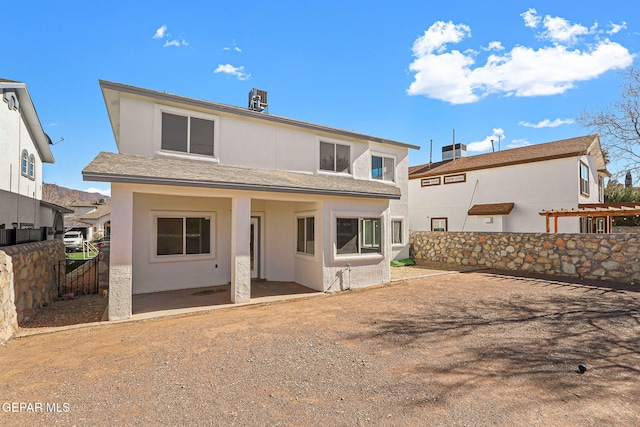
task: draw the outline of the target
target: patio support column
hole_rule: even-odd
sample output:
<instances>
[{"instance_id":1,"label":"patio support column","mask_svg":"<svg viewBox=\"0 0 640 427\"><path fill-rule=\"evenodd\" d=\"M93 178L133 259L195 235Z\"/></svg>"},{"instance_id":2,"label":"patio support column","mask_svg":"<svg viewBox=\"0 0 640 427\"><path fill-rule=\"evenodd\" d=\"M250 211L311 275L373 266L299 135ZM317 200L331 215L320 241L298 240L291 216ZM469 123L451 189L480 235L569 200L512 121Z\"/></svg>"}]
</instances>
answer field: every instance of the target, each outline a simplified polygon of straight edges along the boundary
<instances>
[{"instance_id":1,"label":"patio support column","mask_svg":"<svg viewBox=\"0 0 640 427\"><path fill-rule=\"evenodd\" d=\"M250 301L251 281L250 248L251 206L251 198L248 196L237 196L232 198L231 223L231 299L233 303L239 303Z\"/></svg>"},{"instance_id":2,"label":"patio support column","mask_svg":"<svg viewBox=\"0 0 640 427\"><path fill-rule=\"evenodd\" d=\"M109 289L108 315L110 320L126 319L132 317L132 245L133 223L133 191L116 183L112 183L112 210L111 215L115 232L112 236L110 246Z\"/></svg>"}]
</instances>

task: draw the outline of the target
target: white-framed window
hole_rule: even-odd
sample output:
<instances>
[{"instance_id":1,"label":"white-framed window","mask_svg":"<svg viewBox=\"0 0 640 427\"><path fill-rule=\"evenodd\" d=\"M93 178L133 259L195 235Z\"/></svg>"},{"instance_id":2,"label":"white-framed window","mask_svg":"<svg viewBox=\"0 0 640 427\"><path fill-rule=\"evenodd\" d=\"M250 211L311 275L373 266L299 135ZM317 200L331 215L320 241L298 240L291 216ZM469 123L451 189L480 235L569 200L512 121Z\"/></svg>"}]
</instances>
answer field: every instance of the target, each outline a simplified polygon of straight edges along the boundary
<instances>
[{"instance_id":1,"label":"white-framed window","mask_svg":"<svg viewBox=\"0 0 640 427\"><path fill-rule=\"evenodd\" d=\"M29 156L27 150L23 149L21 153L21 173L23 176L28 177L28 160Z\"/></svg>"},{"instance_id":2,"label":"white-framed window","mask_svg":"<svg viewBox=\"0 0 640 427\"><path fill-rule=\"evenodd\" d=\"M580 162L580 193L586 196L589 196L590 192L589 191L589 169L588 165L583 162Z\"/></svg>"},{"instance_id":3,"label":"white-framed window","mask_svg":"<svg viewBox=\"0 0 640 427\"><path fill-rule=\"evenodd\" d=\"M351 254L361 254L382 253L381 236L381 218L377 217L370 218L362 217L336 217L336 233L335 237L336 247L336 252L338 255Z\"/></svg>"},{"instance_id":4,"label":"white-framed window","mask_svg":"<svg viewBox=\"0 0 640 427\"><path fill-rule=\"evenodd\" d=\"M156 261L169 261L207 259L214 257L215 227L215 214L211 212L197 212L164 211L160 212L152 212L153 229L152 238L152 249L151 260Z\"/></svg>"},{"instance_id":5,"label":"white-framed window","mask_svg":"<svg viewBox=\"0 0 640 427\"><path fill-rule=\"evenodd\" d=\"M600 203L604 203L604 177L602 176L598 176L598 199Z\"/></svg>"},{"instance_id":6,"label":"white-framed window","mask_svg":"<svg viewBox=\"0 0 640 427\"><path fill-rule=\"evenodd\" d=\"M157 154L163 155L186 156L197 156L201 158L216 161L215 156L218 150L217 143L219 139L220 125L219 116L162 105L156 105L156 118L158 123L155 133Z\"/></svg>"},{"instance_id":7,"label":"white-framed window","mask_svg":"<svg viewBox=\"0 0 640 427\"><path fill-rule=\"evenodd\" d=\"M371 155L371 178L373 179L386 181L393 182L395 181L395 158L393 157L378 155Z\"/></svg>"},{"instance_id":8,"label":"white-framed window","mask_svg":"<svg viewBox=\"0 0 640 427\"><path fill-rule=\"evenodd\" d=\"M346 144L341 144L336 142L322 141L321 139L319 146L319 170L324 171L351 174L351 147Z\"/></svg>"},{"instance_id":9,"label":"white-framed window","mask_svg":"<svg viewBox=\"0 0 640 427\"><path fill-rule=\"evenodd\" d=\"M31 180L35 180L35 156L34 154L30 154L29 156L28 173L29 177Z\"/></svg>"},{"instance_id":10,"label":"white-framed window","mask_svg":"<svg viewBox=\"0 0 640 427\"><path fill-rule=\"evenodd\" d=\"M431 218L431 231L448 231L448 219L446 218Z\"/></svg>"},{"instance_id":11,"label":"white-framed window","mask_svg":"<svg viewBox=\"0 0 640 427\"><path fill-rule=\"evenodd\" d=\"M393 244L403 244L403 221L400 219L393 219L391 223L392 243Z\"/></svg>"},{"instance_id":12,"label":"white-framed window","mask_svg":"<svg viewBox=\"0 0 640 427\"><path fill-rule=\"evenodd\" d=\"M315 252L315 218L312 216L307 216L305 217L297 217L297 227L296 252L304 254L313 255Z\"/></svg>"}]
</instances>

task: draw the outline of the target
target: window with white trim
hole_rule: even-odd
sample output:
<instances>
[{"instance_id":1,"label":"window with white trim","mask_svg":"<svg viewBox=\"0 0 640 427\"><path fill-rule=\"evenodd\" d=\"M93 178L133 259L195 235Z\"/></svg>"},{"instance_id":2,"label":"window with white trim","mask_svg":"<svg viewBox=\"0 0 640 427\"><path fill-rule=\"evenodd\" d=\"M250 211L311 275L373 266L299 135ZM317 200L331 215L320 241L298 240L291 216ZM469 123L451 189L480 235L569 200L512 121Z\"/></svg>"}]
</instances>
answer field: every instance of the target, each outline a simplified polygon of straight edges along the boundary
<instances>
[{"instance_id":1,"label":"window with white trim","mask_svg":"<svg viewBox=\"0 0 640 427\"><path fill-rule=\"evenodd\" d=\"M403 221L401 220L392 220L392 244L402 244L403 242L403 229L402 225Z\"/></svg>"},{"instance_id":2,"label":"window with white trim","mask_svg":"<svg viewBox=\"0 0 640 427\"><path fill-rule=\"evenodd\" d=\"M432 218L431 221L431 231L448 231L448 219L446 218Z\"/></svg>"},{"instance_id":3,"label":"window with white trim","mask_svg":"<svg viewBox=\"0 0 640 427\"><path fill-rule=\"evenodd\" d=\"M338 255L347 254L382 253L381 238L381 222L380 218L336 218L336 250Z\"/></svg>"},{"instance_id":4,"label":"window with white trim","mask_svg":"<svg viewBox=\"0 0 640 427\"><path fill-rule=\"evenodd\" d=\"M211 223L211 217L171 216L158 216L156 219L156 256L211 254L211 238L212 232Z\"/></svg>"},{"instance_id":5,"label":"window with white trim","mask_svg":"<svg viewBox=\"0 0 640 427\"><path fill-rule=\"evenodd\" d=\"M23 176L28 177L28 153L26 149L23 149L21 155L21 173Z\"/></svg>"},{"instance_id":6,"label":"window with white trim","mask_svg":"<svg viewBox=\"0 0 640 427\"><path fill-rule=\"evenodd\" d=\"M395 160L393 157L389 157L374 155L372 155L371 170L371 175L372 179L394 182L395 180Z\"/></svg>"},{"instance_id":7,"label":"window with white trim","mask_svg":"<svg viewBox=\"0 0 640 427\"><path fill-rule=\"evenodd\" d=\"M582 162L580 162L580 191L583 195L588 196L589 196L589 169L588 165Z\"/></svg>"},{"instance_id":8,"label":"window with white trim","mask_svg":"<svg viewBox=\"0 0 640 427\"><path fill-rule=\"evenodd\" d=\"M161 149L166 150L194 154L210 156L214 156L214 138L215 122L211 120L195 117L170 113L163 111L162 116L161 139Z\"/></svg>"},{"instance_id":9,"label":"window with white trim","mask_svg":"<svg viewBox=\"0 0 640 427\"><path fill-rule=\"evenodd\" d=\"M314 247L315 241L315 231L314 217L297 217L297 241L296 252L311 255L315 253Z\"/></svg>"},{"instance_id":10,"label":"window with white trim","mask_svg":"<svg viewBox=\"0 0 640 427\"><path fill-rule=\"evenodd\" d=\"M30 154L29 156L28 173L30 179L33 180L35 179L35 158L34 154Z\"/></svg>"},{"instance_id":11,"label":"window with white trim","mask_svg":"<svg viewBox=\"0 0 640 427\"><path fill-rule=\"evenodd\" d=\"M351 162L350 157L350 146L331 142L320 141L320 146L319 169L323 171L327 171L341 173L351 173L350 166Z\"/></svg>"},{"instance_id":12,"label":"window with white trim","mask_svg":"<svg viewBox=\"0 0 640 427\"><path fill-rule=\"evenodd\" d=\"M604 177L602 176L598 176L598 199L600 203L604 203Z\"/></svg>"}]
</instances>

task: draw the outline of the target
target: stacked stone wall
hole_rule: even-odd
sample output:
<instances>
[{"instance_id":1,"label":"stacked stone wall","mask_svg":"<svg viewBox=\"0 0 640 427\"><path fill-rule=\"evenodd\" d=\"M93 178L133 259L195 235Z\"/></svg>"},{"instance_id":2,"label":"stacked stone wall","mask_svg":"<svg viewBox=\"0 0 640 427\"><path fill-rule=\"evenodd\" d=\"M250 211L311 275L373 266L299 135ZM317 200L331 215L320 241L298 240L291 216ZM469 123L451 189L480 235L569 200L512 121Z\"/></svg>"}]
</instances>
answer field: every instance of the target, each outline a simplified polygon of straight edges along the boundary
<instances>
[{"instance_id":1,"label":"stacked stone wall","mask_svg":"<svg viewBox=\"0 0 640 427\"><path fill-rule=\"evenodd\" d=\"M411 232L410 242L415 259L454 264L492 268L501 270L529 272L594 280L602 280L636 284L640 284L640 237L637 233L615 234L564 234L518 233L458 232L420 232Z\"/></svg>"},{"instance_id":2,"label":"stacked stone wall","mask_svg":"<svg viewBox=\"0 0 640 427\"><path fill-rule=\"evenodd\" d=\"M0 307L2 307L2 316L0 324L0 337L13 334L19 324L35 314L36 310L56 299L59 262L65 260L65 247L63 242L59 240L50 240L40 242L9 246L0 248ZM15 323L13 313L15 311Z\"/></svg>"}]
</instances>

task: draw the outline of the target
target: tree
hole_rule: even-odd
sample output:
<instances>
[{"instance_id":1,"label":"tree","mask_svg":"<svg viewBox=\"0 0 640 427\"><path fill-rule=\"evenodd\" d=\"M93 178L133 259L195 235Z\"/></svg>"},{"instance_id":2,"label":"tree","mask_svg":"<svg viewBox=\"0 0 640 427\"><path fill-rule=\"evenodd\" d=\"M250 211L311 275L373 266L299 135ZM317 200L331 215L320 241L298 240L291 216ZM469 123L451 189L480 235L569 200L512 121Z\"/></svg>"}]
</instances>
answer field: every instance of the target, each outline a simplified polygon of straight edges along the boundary
<instances>
[{"instance_id":1,"label":"tree","mask_svg":"<svg viewBox=\"0 0 640 427\"><path fill-rule=\"evenodd\" d=\"M610 159L615 162L620 169L614 173L614 176L621 176L629 170L635 176L640 175L640 70L630 68L624 75L625 80L622 86L622 91L620 99L602 110L594 112L584 110L576 121L582 125L591 129L600 135L602 144Z\"/></svg>"}]
</instances>

